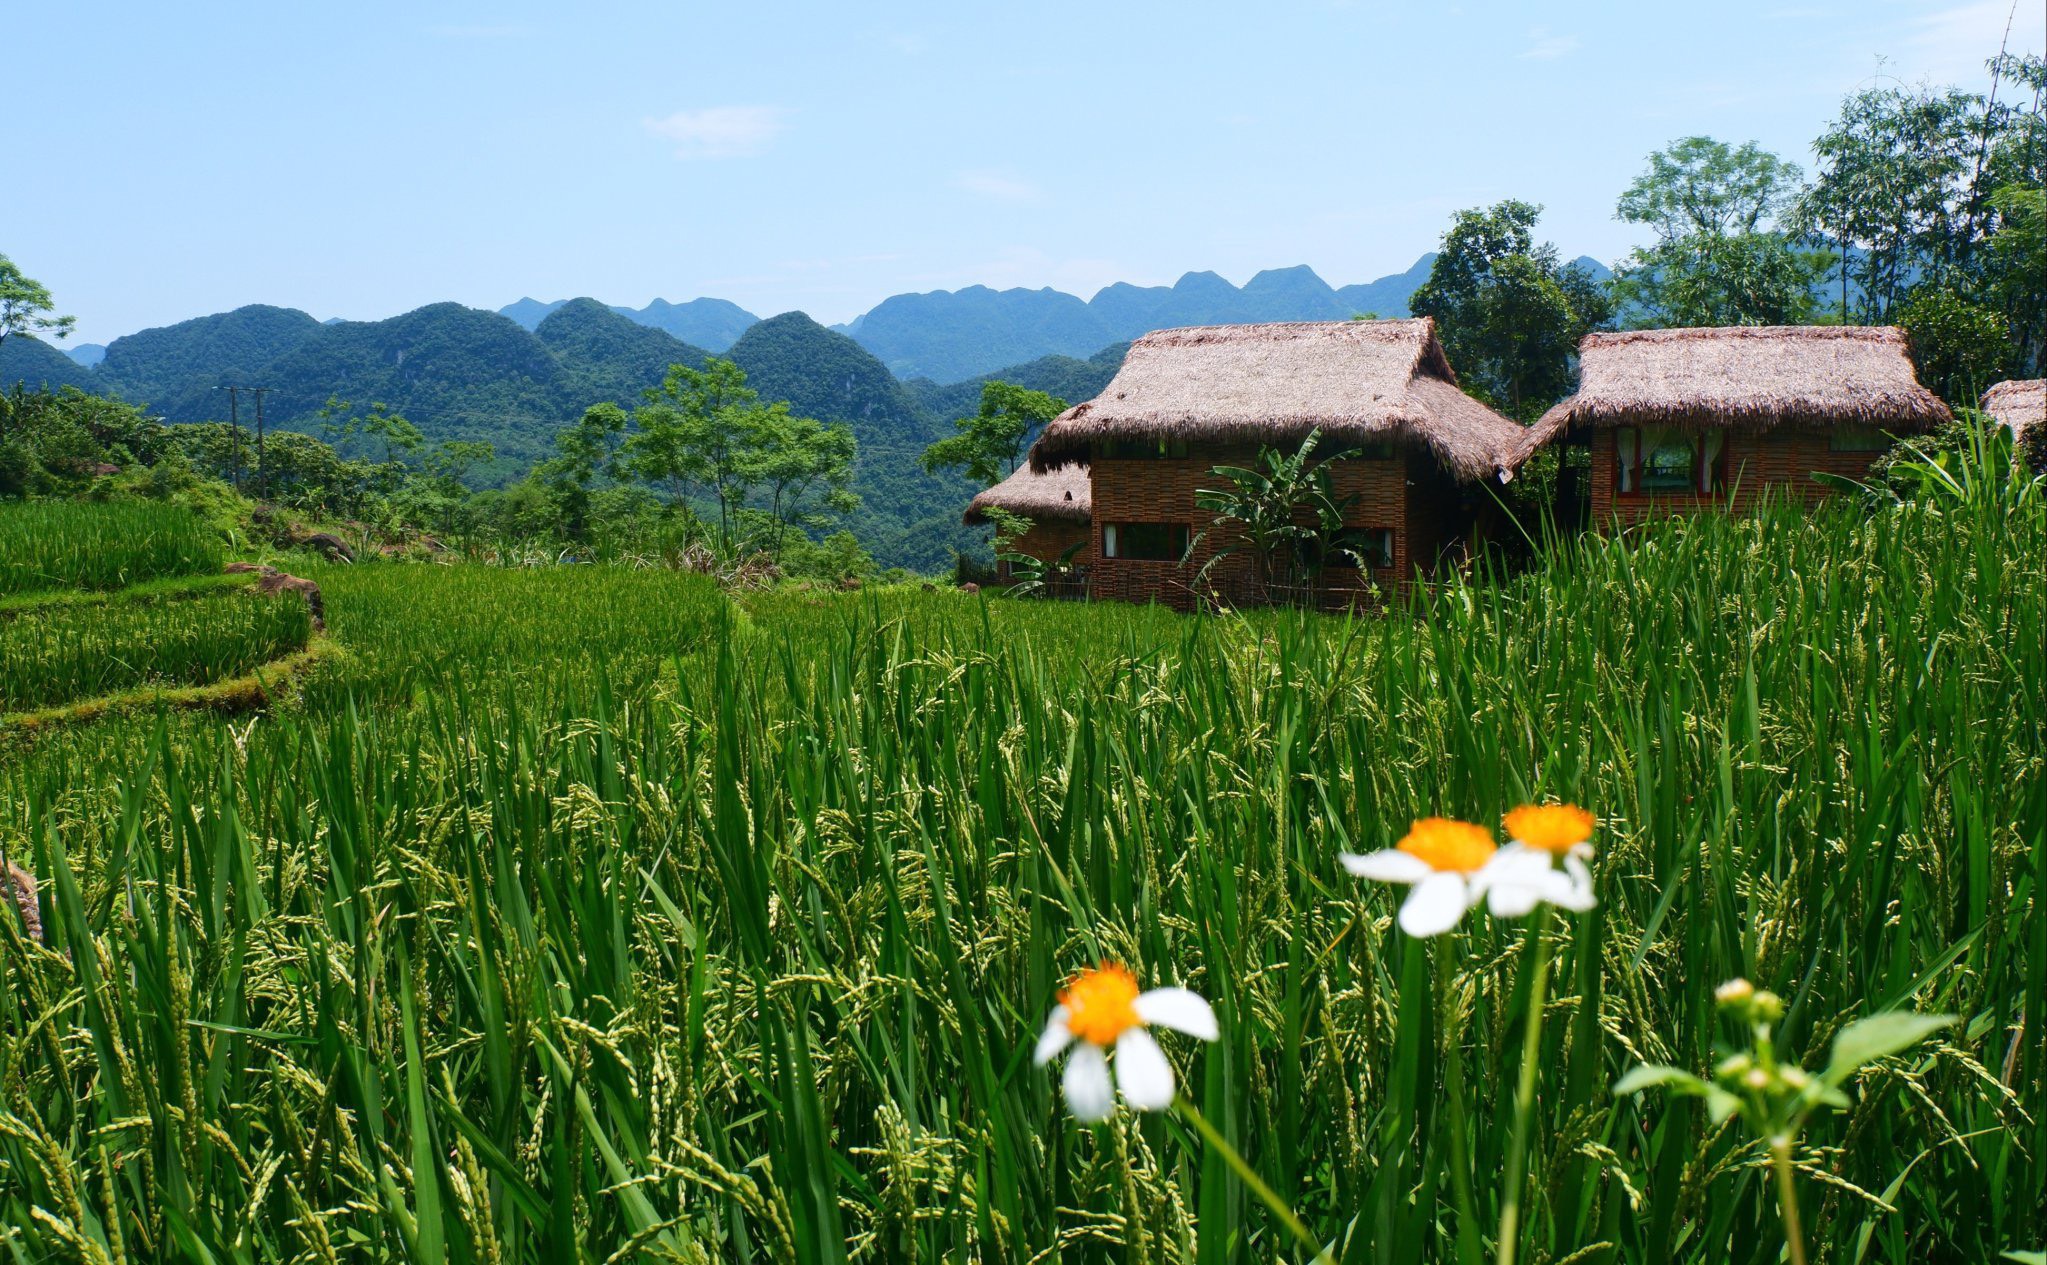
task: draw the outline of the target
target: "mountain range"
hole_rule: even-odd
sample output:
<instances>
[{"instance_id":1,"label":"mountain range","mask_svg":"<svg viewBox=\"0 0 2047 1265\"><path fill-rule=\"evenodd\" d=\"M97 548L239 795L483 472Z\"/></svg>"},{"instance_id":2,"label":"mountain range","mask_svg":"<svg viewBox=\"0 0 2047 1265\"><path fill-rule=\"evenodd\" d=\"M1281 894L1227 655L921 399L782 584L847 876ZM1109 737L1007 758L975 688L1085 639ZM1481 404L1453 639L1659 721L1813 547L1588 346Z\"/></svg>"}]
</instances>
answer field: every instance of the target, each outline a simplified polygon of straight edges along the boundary
<instances>
[{"instance_id":1,"label":"mountain range","mask_svg":"<svg viewBox=\"0 0 2047 1265\"><path fill-rule=\"evenodd\" d=\"M320 409L332 398L386 404L412 420L430 440L488 440L500 456L476 476L486 484L508 481L551 452L553 434L595 401L635 404L672 363L698 364L714 353L736 360L764 399L789 401L796 413L850 426L860 443L856 483L865 503L851 524L878 560L933 571L975 540L957 521L971 488L958 477L925 475L915 462L920 451L976 407L983 382L998 377L1080 402L1106 387L1132 338L1156 328L1197 324L1407 315L1407 298L1426 277L1434 256L1423 256L1408 272L1334 289L1306 266L1261 272L1240 288L1211 272L1189 273L1171 286L1110 285L1086 300L1056 290L974 288L894 296L845 326L828 329L798 311L762 320L724 300L661 301L634 310L583 298L545 303L525 298L495 313L442 302L379 321L319 320L297 309L256 305L143 331L69 353L23 335L0 341L0 384L71 386L143 403L172 422L223 420L229 412L225 385L263 384L266 424L318 434ZM244 395L241 417L250 422L254 401Z\"/></svg>"}]
</instances>

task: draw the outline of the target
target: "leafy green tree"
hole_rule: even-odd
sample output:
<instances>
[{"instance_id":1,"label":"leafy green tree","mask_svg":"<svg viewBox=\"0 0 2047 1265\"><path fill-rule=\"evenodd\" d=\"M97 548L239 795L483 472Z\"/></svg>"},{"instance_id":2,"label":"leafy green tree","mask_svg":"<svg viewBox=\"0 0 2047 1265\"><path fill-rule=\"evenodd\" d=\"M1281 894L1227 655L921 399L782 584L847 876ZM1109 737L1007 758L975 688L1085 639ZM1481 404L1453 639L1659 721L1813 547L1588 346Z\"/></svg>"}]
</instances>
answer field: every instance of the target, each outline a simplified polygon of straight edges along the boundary
<instances>
[{"instance_id":1,"label":"leafy green tree","mask_svg":"<svg viewBox=\"0 0 2047 1265\"><path fill-rule=\"evenodd\" d=\"M996 379L983 385L979 409L974 416L955 419L954 426L959 433L933 443L924 450L919 462L928 474L956 468L984 487L998 483L1015 470L1033 435L1068 407L1066 400L1054 395Z\"/></svg>"},{"instance_id":2,"label":"leafy green tree","mask_svg":"<svg viewBox=\"0 0 2047 1265\"><path fill-rule=\"evenodd\" d=\"M743 410L739 418L748 476L772 522L772 550L778 557L792 527L802 530L823 526L831 515L848 513L859 505L859 498L850 489L857 444L851 430L843 425L827 426L817 420L790 415L786 404Z\"/></svg>"},{"instance_id":3,"label":"leafy green tree","mask_svg":"<svg viewBox=\"0 0 2047 1265\"><path fill-rule=\"evenodd\" d=\"M534 477L547 490L555 508L555 517L564 538L579 543L589 540L592 490L600 479L616 479L623 471L622 443L630 421L625 411L615 404L603 403L589 407L575 424L556 433L556 455L535 467Z\"/></svg>"},{"instance_id":4,"label":"leafy green tree","mask_svg":"<svg viewBox=\"0 0 2047 1265\"><path fill-rule=\"evenodd\" d=\"M1612 296L1640 325L1669 326L1796 324L1809 320L1814 306L1813 287L1829 267L1823 257L1798 249L1776 226L1776 218L1794 203L1799 189L1800 169L1750 142L1737 147L1704 136L1685 137L1650 156L1648 167L1618 199L1616 218L1653 229L1654 243L1634 251L1612 283Z\"/></svg>"},{"instance_id":5,"label":"leafy green tree","mask_svg":"<svg viewBox=\"0 0 2047 1265\"><path fill-rule=\"evenodd\" d=\"M635 432L627 444L626 463L634 475L667 488L673 502L681 503L693 494L711 497L718 505L720 541L730 543L735 513L752 490L754 474L746 444L748 431L757 425L752 415L760 410L757 393L746 385L746 373L732 361L712 356L700 370L684 364L671 364L660 387L647 392L647 402L634 412Z\"/></svg>"},{"instance_id":6,"label":"leafy green tree","mask_svg":"<svg viewBox=\"0 0 2047 1265\"><path fill-rule=\"evenodd\" d=\"M1321 453L1321 431L1311 432L1294 453L1261 448L1255 467L1217 466L1211 470L1223 486L1196 490L1196 505L1215 516L1215 523L1189 543L1190 556L1218 528L1225 530L1224 540L1197 574L1197 584L1227 556L1244 554L1265 597L1271 598L1276 584L1291 598L1305 598L1333 554L1356 553L1359 545L1345 526L1345 517L1356 496L1339 497L1334 493L1329 466L1350 452Z\"/></svg>"},{"instance_id":7,"label":"leafy green tree","mask_svg":"<svg viewBox=\"0 0 2047 1265\"><path fill-rule=\"evenodd\" d=\"M68 337L75 325L75 317L55 315L52 296L45 286L24 274L6 255L0 253L0 343L10 336L18 334L49 335L58 340Z\"/></svg>"},{"instance_id":8,"label":"leafy green tree","mask_svg":"<svg viewBox=\"0 0 2047 1265\"><path fill-rule=\"evenodd\" d=\"M1610 324L1613 308L1596 282L1576 266L1562 266L1552 243L1535 244L1533 232L1541 207L1512 199L1488 208L1459 211L1425 282L1408 301L1411 312L1433 317L1447 354L1465 386L1519 421L1531 421L1571 388L1571 357L1585 333Z\"/></svg>"},{"instance_id":9,"label":"leafy green tree","mask_svg":"<svg viewBox=\"0 0 2047 1265\"><path fill-rule=\"evenodd\" d=\"M1930 287L1916 292L1897 314L1897 321L1910 335L1913 358L1921 381L1954 406L1972 406L1986 388L2008 374L2012 349L2003 317L1995 310L1949 291Z\"/></svg>"}]
</instances>

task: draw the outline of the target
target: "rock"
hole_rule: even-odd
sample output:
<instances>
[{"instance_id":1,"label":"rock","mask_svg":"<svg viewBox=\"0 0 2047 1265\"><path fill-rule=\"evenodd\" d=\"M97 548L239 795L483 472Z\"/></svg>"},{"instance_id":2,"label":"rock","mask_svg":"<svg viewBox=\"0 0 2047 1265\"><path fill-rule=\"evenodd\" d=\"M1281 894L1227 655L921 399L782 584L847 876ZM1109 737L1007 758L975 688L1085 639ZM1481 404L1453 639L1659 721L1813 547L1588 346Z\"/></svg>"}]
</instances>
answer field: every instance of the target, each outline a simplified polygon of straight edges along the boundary
<instances>
[{"instance_id":1,"label":"rock","mask_svg":"<svg viewBox=\"0 0 2047 1265\"><path fill-rule=\"evenodd\" d=\"M227 574L239 574L265 572L273 571L275 569L264 565L248 562L236 561L225 564L223 571Z\"/></svg>"},{"instance_id":2,"label":"rock","mask_svg":"<svg viewBox=\"0 0 2047 1265\"><path fill-rule=\"evenodd\" d=\"M256 592L269 595L287 592L300 594L307 603L311 613L313 626L317 630L324 630L324 608L321 590L316 582L266 568L255 586Z\"/></svg>"},{"instance_id":3,"label":"rock","mask_svg":"<svg viewBox=\"0 0 2047 1265\"><path fill-rule=\"evenodd\" d=\"M960 585L960 591L969 595L973 595L978 594L981 590L981 586L973 582L968 582Z\"/></svg>"},{"instance_id":4,"label":"rock","mask_svg":"<svg viewBox=\"0 0 2047 1265\"><path fill-rule=\"evenodd\" d=\"M42 939L42 928L37 893L37 883L33 875L8 860L5 864L6 872L5 881L11 889L15 903L20 912L28 936L36 941Z\"/></svg>"},{"instance_id":5,"label":"rock","mask_svg":"<svg viewBox=\"0 0 2047 1265\"><path fill-rule=\"evenodd\" d=\"M297 542L300 547L312 549L331 561L353 562L356 558L353 549L339 537L327 532L316 532L301 536Z\"/></svg>"},{"instance_id":6,"label":"rock","mask_svg":"<svg viewBox=\"0 0 2047 1265\"><path fill-rule=\"evenodd\" d=\"M863 585L862 579L857 576L847 576L840 581L839 588L844 591L859 591Z\"/></svg>"}]
</instances>

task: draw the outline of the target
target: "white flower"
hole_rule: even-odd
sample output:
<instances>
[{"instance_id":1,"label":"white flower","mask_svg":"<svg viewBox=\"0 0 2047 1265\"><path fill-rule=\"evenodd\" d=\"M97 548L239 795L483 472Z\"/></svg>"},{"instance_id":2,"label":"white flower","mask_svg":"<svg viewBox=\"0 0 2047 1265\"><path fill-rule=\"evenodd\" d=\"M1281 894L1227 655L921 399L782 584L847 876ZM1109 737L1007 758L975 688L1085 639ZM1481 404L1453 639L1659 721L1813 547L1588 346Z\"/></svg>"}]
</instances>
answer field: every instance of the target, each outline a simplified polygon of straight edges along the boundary
<instances>
[{"instance_id":1,"label":"white flower","mask_svg":"<svg viewBox=\"0 0 2047 1265\"><path fill-rule=\"evenodd\" d=\"M1078 1041L1068 1060L1061 1085L1068 1105L1076 1118L1093 1124L1112 1115L1117 1087L1132 1108L1155 1111L1171 1106L1176 1092L1171 1066L1147 1028L1156 1024L1213 1042L1220 1032L1210 1004L1189 989L1173 987L1139 993L1134 976L1124 967L1108 963L1076 975L1061 994L1035 1047L1034 1062L1042 1067ZM1112 1046L1115 1054L1113 1083L1108 1053Z\"/></svg>"},{"instance_id":2,"label":"white flower","mask_svg":"<svg viewBox=\"0 0 2047 1265\"><path fill-rule=\"evenodd\" d=\"M1344 854L1340 860L1357 877L1413 887L1399 912L1398 923L1406 934L1419 938L1434 936L1452 928L1489 890L1481 878L1499 851L1491 835L1481 827L1455 819L1432 817L1418 820L1395 848L1364 855Z\"/></svg>"},{"instance_id":3,"label":"white flower","mask_svg":"<svg viewBox=\"0 0 2047 1265\"><path fill-rule=\"evenodd\" d=\"M1518 903L1525 891L1533 888L1538 900L1580 913L1596 905L1589 861L1595 853L1589 840L1598 822L1591 812L1566 803L1521 806L1505 814L1504 825L1511 841L1500 855L1522 884L1510 904ZM1525 913L1534 907L1532 902L1517 912ZM1494 906L1495 913L1509 912Z\"/></svg>"}]
</instances>

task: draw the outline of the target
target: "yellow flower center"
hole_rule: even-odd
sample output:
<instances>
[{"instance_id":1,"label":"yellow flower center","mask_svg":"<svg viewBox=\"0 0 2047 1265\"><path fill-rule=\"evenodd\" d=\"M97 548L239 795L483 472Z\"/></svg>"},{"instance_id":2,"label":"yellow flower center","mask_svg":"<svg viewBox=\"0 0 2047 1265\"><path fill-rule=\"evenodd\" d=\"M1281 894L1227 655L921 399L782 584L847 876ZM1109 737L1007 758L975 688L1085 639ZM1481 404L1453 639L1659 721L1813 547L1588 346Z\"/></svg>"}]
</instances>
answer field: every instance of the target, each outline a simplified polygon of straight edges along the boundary
<instances>
[{"instance_id":1,"label":"yellow flower center","mask_svg":"<svg viewBox=\"0 0 2047 1265\"><path fill-rule=\"evenodd\" d=\"M1529 846L1555 854L1567 853L1575 846L1589 840L1596 824L1594 814L1573 805L1558 804L1520 806L1504 815L1504 824L1509 836Z\"/></svg>"},{"instance_id":2,"label":"yellow flower center","mask_svg":"<svg viewBox=\"0 0 2047 1265\"><path fill-rule=\"evenodd\" d=\"M1443 872L1474 873L1485 865L1497 850L1497 845L1488 831L1474 824L1450 818L1430 817L1415 821L1410 831L1397 845L1399 849L1417 857L1434 870Z\"/></svg>"},{"instance_id":3,"label":"yellow flower center","mask_svg":"<svg viewBox=\"0 0 2047 1265\"><path fill-rule=\"evenodd\" d=\"M1080 972L1071 979L1057 1000L1068 1009L1067 1026L1075 1037L1101 1047L1111 1046L1124 1031L1142 1024L1133 1006L1140 991L1134 975L1120 964L1103 963L1099 968Z\"/></svg>"}]
</instances>

